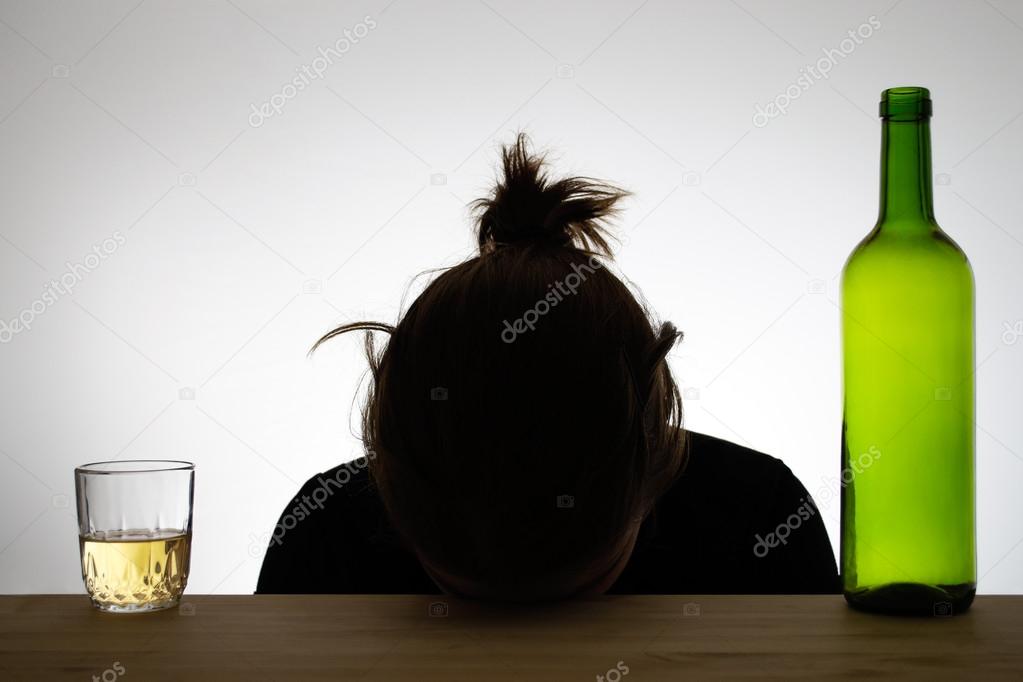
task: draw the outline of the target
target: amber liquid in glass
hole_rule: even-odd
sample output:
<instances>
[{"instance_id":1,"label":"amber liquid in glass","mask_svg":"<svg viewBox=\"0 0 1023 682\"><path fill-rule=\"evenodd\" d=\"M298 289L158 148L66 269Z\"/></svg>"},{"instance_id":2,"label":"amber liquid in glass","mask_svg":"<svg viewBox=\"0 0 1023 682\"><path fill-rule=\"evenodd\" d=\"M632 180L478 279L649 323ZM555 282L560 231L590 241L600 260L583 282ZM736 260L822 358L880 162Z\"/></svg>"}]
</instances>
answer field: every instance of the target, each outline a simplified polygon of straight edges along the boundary
<instances>
[{"instance_id":1,"label":"amber liquid in glass","mask_svg":"<svg viewBox=\"0 0 1023 682\"><path fill-rule=\"evenodd\" d=\"M80 537L83 578L89 595L96 605L110 611L149 611L172 607L177 604L186 585L189 571L191 534L173 530L129 530L103 533Z\"/></svg>"}]
</instances>

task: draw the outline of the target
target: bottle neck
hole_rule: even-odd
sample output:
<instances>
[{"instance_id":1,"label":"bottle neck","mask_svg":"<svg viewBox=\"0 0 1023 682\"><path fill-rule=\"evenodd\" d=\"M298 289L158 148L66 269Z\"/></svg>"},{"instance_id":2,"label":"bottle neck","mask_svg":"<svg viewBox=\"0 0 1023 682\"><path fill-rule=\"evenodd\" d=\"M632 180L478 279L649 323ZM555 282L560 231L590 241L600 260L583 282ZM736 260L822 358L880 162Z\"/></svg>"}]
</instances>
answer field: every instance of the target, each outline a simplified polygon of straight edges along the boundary
<instances>
[{"instance_id":1,"label":"bottle neck","mask_svg":"<svg viewBox=\"0 0 1023 682\"><path fill-rule=\"evenodd\" d=\"M930 143L929 117L925 116L917 120L904 121L884 119L882 123L882 151L879 225L884 232L904 232L929 231L934 223Z\"/></svg>"}]
</instances>

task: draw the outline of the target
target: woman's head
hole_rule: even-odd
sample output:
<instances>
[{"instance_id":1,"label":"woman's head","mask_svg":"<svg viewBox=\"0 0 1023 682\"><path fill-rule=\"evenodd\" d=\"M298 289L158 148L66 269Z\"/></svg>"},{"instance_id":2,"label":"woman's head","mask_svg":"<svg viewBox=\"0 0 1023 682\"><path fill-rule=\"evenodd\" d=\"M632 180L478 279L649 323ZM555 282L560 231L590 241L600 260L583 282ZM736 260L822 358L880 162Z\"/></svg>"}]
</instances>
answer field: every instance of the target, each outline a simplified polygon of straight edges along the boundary
<instances>
[{"instance_id":1,"label":"woman's head","mask_svg":"<svg viewBox=\"0 0 1023 682\"><path fill-rule=\"evenodd\" d=\"M395 326L364 322L337 328L319 342L355 329L390 332L386 344L378 354L367 332L372 383L363 414L363 441L373 453L368 469L393 526L443 588L469 596L511 600L549 599L607 587L627 559L637 528L659 495L681 470L684 457L680 398L664 357L680 335L670 323L654 328L647 313L626 286L606 266L611 257L606 225L624 191L588 178L550 179L541 158L530 153L524 136L503 150L502 176L490 196L476 202L479 255L443 272L427 286Z\"/></svg>"}]
</instances>

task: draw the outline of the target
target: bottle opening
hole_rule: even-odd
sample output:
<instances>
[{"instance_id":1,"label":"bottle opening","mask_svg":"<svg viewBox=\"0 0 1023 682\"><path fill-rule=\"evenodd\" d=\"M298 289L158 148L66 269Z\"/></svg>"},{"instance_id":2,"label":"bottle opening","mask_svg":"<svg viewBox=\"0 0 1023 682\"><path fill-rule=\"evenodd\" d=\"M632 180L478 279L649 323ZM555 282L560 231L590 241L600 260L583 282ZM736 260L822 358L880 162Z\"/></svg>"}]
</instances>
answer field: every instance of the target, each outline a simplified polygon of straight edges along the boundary
<instances>
[{"instance_id":1,"label":"bottle opening","mask_svg":"<svg viewBox=\"0 0 1023 682\"><path fill-rule=\"evenodd\" d=\"M887 120L898 121L914 121L929 118L932 113L932 105L929 90L923 87L898 87L888 89L882 92L879 108L880 117Z\"/></svg>"}]
</instances>

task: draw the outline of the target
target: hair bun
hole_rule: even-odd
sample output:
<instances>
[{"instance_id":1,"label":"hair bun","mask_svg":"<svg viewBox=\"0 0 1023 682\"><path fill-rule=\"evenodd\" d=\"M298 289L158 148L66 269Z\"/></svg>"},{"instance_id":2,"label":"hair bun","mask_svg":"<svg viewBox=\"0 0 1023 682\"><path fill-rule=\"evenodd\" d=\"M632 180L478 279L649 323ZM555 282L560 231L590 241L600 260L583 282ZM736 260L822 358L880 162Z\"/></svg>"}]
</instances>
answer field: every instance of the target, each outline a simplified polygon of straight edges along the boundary
<instances>
[{"instance_id":1,"label":"hair bun","mask_svg":"<svg viewBox=\"0 0 1023 682\"><path fill-rule=\"evenodd\" d=\"M586 177L569 177L553 181L546 175L544 156L529 153L527 136L521 132L514 143L502 148L502 176L489 197L476 200L472 205L477 212L476 227L480 252L485 253L505 245L525 246L539 244L579 248L611 256L607 221L617 213L617 202L629 193L617 187Z\"/></svg>"}]
</instances>

